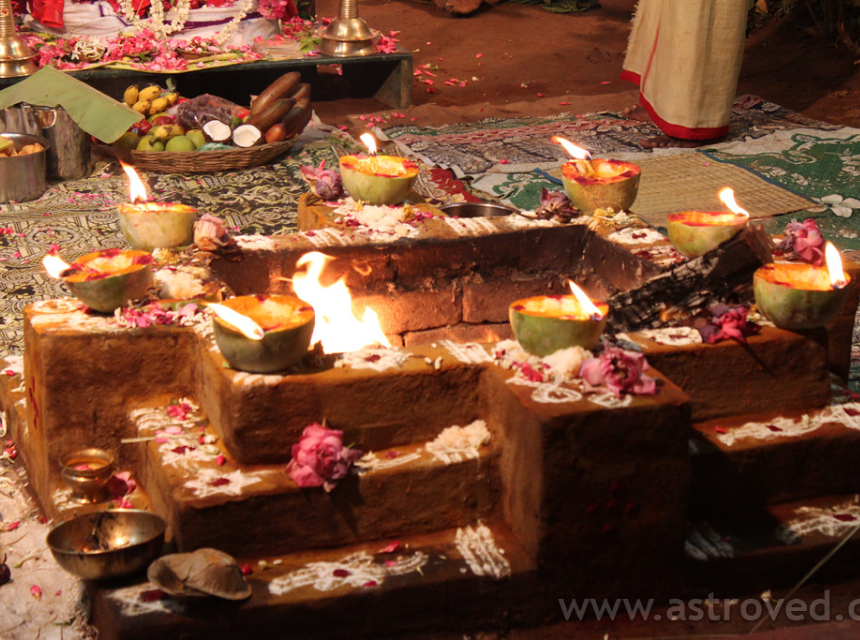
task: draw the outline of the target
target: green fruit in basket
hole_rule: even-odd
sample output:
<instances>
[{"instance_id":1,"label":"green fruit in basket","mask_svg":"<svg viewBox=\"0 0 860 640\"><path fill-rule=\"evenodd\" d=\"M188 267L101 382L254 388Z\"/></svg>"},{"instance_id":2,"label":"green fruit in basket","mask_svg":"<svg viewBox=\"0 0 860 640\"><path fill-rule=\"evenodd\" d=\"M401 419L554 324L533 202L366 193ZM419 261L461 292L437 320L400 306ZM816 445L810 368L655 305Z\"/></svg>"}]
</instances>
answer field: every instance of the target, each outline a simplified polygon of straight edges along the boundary
<instances>
[{"instance_id":1,"label":"green fruit in basket","mask_svg":"<svg viewBox=\"0 0 860 640\"><path fill-rule=\"evenodd\" d=\"M158 140L151 134L147 134L140 139L136 148L137 151L164 151L164 142Z\"/></svg>"},{"instance_id":2,"label":"green fruit in basket","mask_svg":"<svg viewBox=\"0 0 860 640\"><path fill-rule=\"evenodd\" d=\"M126 132L118 139L113 143L114 147L122 149L132 150L136 149L139 143L139 139L138 135L132 132Z\"/></svg>"},{"instance_id":3,"label":"green fruit in basket","mask_svg":"<svg viewBox=\"0 0 860 640\"><path fill-rule=\"evenodd\" d=\"M165 151L172 152L185 152L194 151L197 149L197 145L185 135L178 135L169 139L165 145Z\"/></svg>"},{"instance_id":4,"label":"green fruit in basket","mask_svg":"<svg viewBox=\"0 0 860 640\"><path fill-rule=\"evenodd\" d=\"M189 139L195 144L195 148L199 148L203 146L207 141L205 135L202 130L198 129L193 129L186 132L185 136Z\"/></svg>"}]
</instances>

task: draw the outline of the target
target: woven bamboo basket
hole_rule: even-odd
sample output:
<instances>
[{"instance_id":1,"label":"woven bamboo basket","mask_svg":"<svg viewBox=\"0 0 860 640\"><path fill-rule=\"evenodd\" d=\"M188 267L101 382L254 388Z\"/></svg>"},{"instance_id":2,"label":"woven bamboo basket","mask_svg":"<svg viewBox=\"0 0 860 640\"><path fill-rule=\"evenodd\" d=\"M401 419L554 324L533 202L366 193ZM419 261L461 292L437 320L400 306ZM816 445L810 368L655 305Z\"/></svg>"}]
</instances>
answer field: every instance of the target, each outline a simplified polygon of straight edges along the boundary
<instances>
[{"instance_id":1,"label":"woven bamboo basket","mask_svg":"<svg viewBox=\"0 0 860 640\"><path fill-rule=\"evenodd\" d=\"M113 157L144 171L168 173L205 173L240 170L259 166L284 154L292 147L293 138L279 142L260 145L247 148L240 148L225 150L178 152L170 152L140 151L121 149L106 145L98 145L98 149L107 155Z\"/></svg>"}]
</instances>

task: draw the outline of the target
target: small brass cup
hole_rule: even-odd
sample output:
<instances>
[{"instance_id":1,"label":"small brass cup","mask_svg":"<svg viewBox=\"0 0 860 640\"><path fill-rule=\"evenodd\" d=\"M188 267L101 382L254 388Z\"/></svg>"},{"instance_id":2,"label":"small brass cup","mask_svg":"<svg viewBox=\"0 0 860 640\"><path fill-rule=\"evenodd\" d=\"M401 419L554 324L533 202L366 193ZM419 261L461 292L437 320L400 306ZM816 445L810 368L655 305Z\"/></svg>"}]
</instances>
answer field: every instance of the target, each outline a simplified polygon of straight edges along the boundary
<instances>
[{"instance_id":1,"label":"small brass cup","mask_svg":"<svg viewBox=\"0 0 860 640\"><path fill-rule=\"evenodd\" d=\"M82 503L96 503L105 501L107 497L106 486L114 470L114 456L108 452L98 448L84 448L67 453L60 458L61 475L64 481L72 490L72 499Z\"/></svg>"}]
</instances>

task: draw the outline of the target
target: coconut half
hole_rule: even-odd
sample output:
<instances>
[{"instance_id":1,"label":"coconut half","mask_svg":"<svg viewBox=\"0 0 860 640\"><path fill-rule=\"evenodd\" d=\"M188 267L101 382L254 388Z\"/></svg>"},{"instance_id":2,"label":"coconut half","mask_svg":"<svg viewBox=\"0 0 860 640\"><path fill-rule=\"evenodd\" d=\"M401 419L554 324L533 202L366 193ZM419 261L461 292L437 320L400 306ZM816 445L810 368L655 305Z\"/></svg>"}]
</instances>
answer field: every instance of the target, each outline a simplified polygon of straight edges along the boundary
<instances>
[{"instance_id":1,"label":"coconut half","mask_svg":"<svg viewBox=\"0 0 860 640\"><path fill-rule=\"evenodd\" d=\"M249 124L244 124L237 127L233 130L232 137L233 143L239 147L245 148L253 146L259 142L262 138L262 132L256 126Z\"/></svg>"},{"instance_id":2,"label":"coconut half","mask_svg":"<svg viewBox=\"0 0 860 640\"><path fill-rule=\"evenodd\" d=\"M223 142L231 139L232 133L230 126L218 120L212 120L203 125L203 131L209 138L211 140L215 142Z\"/></svg>"}]
</instances>

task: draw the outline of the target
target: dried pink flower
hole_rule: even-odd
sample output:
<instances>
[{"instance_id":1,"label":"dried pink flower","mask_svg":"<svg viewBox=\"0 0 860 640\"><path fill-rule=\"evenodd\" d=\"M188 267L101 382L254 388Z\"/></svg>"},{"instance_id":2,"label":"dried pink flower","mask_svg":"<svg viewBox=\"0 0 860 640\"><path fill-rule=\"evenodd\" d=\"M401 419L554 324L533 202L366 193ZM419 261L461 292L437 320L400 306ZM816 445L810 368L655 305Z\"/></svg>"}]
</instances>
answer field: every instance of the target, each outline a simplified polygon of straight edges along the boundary
<instances>
[{"instance_id":1,"label":"dried pink flower","mask_svg":"<svg viewBox=\"0 0 860 640\"><path fill-rule=\"evenodd\" d=\"M318 167L301 166L300 169L303 177L313 192L325 201L331 201L339 199L343 194L343 188L340 174L333 170L325 168L325 160L323 160Z\"/></svg>"},{"instance_id":2,"label":"dried pink flower","mask_svg":"<svg viewBox=\"0 0 860 640\"><path fill-rule=\"evenodd\" d=\"M353 463L363 455L363 451L348 448L343 445L343 431L329 429L318 423L313 423L305 428L299 443L292 446L292 459L285 470L300 488L323 486L326 491L330 491L336 486L336 482L346 476Z\"/></svg>"},{"instance_id":3,"label":"dried pink flower","mask_svg":"<svg viewBox=\"0 0 860 640\"><path fill-rule=\"evenodd\" d=\"M219 249L232 247L236 245L236 241L229 234L225 226L224 220L216 216L207 213L201 216L194 224L194 243L198 249L205 251L215 251Z\"/></svg>"},{"instance_id":4,"label":"dried pink flower","mask_svg":"<svg viewBox=\"0 0 860 640\"><path fill-rule=\"evenodd\" d=\"M585 359L580 368L580 376L590 387L604 387L620 398L623 393L640 394L655 394L657 391L655 379L645 374L649 366L643 354L607 345L598 357Z\"/></svg>"},{"instance_id":5,"label":"dried pink flower","mask_svg":"<svg viewBox=\"0 0 860 640\"><path fill-rule=\"evenodd\" d=\"M809 218L801 222L788 222L784 232L785 236L775 249L788 255L817 266L822 266L824 259L824 249L825 241L814 219Z\"/></svg>"}]
</instances>

